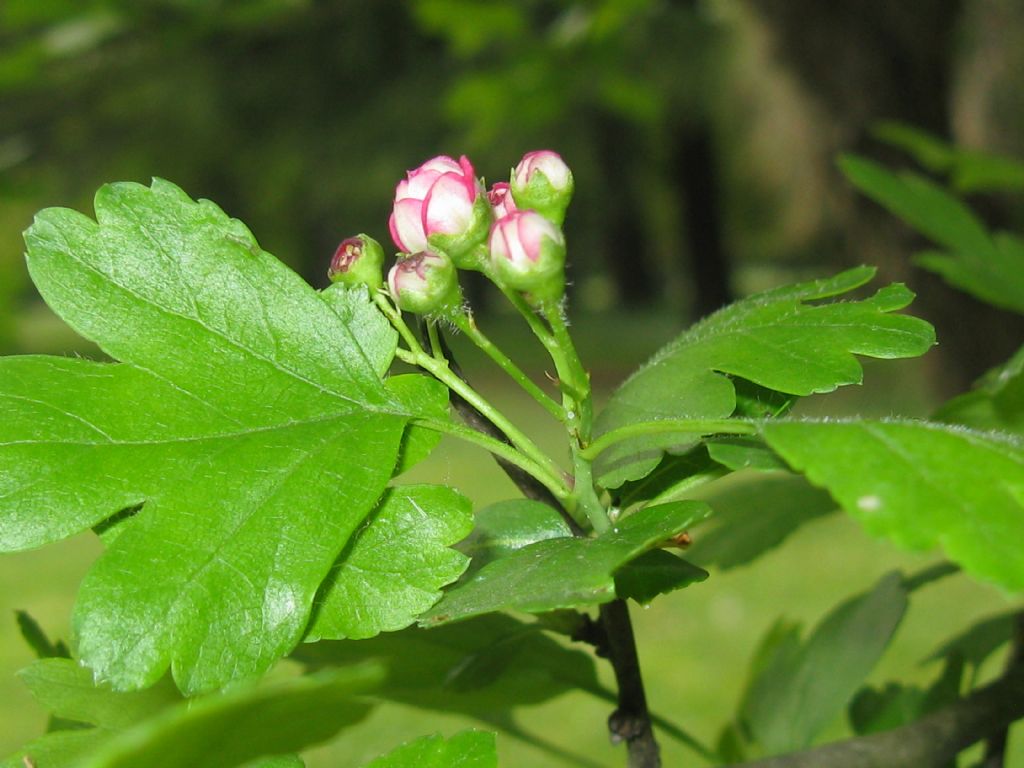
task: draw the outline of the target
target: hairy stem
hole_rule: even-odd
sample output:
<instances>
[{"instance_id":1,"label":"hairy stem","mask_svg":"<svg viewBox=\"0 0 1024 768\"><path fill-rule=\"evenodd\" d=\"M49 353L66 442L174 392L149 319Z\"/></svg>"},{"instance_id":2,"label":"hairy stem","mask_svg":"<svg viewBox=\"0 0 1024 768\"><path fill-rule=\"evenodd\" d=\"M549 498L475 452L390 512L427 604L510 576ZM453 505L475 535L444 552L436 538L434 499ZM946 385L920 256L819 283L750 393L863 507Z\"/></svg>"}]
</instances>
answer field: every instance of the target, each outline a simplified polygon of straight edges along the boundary
<instances>
[{"instance_id":1,"label":"hairy stem","mask_svg":"<svg viewBox=\"0 0 1024 768\"><path fill-rule=\"evenodd\" d=\"M683 433L700 435L721 434L743 435L754 434L758 431L755 424L735 419L715 420L692 420L665 419L655 421L635 423L609 431L596 439L581 451L584 457L591 460L615 444L634 437L661 434Z\"/></svg>"},{"instance_id":2,"label":"hairy stem","mask_svg":"<svg viewBox=\"0 0 1024 768\"><path fill-rule=\"evenodd\" d=\"M535 443L496 408L462 379L453 373L447 360L439 360L428 354L417 345L417 350L398 350L397 355L403 361L427 371L470 405L493 425L500 430L512 445L539 466L551 477L559 477L563 474L556 462L540 449Z\"/></svg>"},{"instance_id":3,"label":"hairy stem","mask_svg":"<svg viewBox=\"0 0 1024 768\"><path fill-rule=\"evenodd\" d=\"M453 320L456 326L477 346L486 354L514 381L553 416L560 421L565 420L565 414L560 405L544 392L506 355L478 328L472 315L468 314L459 314Z\"/></svg>"},{"instance_id":4,"label":"hairy stem","mask_svg":"<svg viewBox=\"0 0 1024 768\"><path fill-rule=\"evenodd\" d=\"M517 449L504 440L495 438L472 427L464 426L452 422L423 418L412 419L412 423L427 429L454 436L483 448L491 453L502 462L526 473L542 485L560 502L569 498L571 492L559 478L553 476L542 467L521 454Z\"/></svg>"},{"instance_id":5,"label":"hairy stem","mask_svg":"<svg viewBox=\"0 0 1024 768\"><path fill-rule=\"evenodd\" d=\"M550 489L531 474L525 471L521 467L498 454L492 453L501 468L519 489L525 497L545 504L558 511L576 537L584 535L584 531L577 520L566 510L564 502ZM477 431L511 447L511 443L506 436L470 403L453 391L451 397L452 406L467 425ZM449 360L449 367L453 374L469 384L464 373L452 353L443 335L439 335L439 340L444 356Z\"/></svg>"}]
</instances>

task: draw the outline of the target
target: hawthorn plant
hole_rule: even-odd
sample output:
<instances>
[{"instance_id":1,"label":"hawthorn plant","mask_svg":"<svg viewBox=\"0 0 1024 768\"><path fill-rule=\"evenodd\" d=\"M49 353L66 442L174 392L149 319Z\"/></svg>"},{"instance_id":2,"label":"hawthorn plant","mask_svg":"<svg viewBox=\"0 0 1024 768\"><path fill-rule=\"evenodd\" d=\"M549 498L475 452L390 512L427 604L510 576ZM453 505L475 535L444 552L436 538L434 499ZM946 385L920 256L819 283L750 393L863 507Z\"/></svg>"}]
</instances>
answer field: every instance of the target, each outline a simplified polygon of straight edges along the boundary
<instances>
[{"instance_id":1,"label":"hawthorn plant","mask_svg":"<svg viewBox=\"0 0 1024 768\"><path fill-rule=\"evenodd\" d=\"M752 296L723 309L685 331L624 381L601 412L594 409L588 372L569 331L562 225L575 180L559 154L527 153L506 182L486 189L467 158L435 157L409 173L396 190L389 232L400 253L385 278L383 246L366 234L344 240L330 263L331 287L317 292L261 247L245 225L166 181L107 184L95 196L95 219L65 208L42 211L25 235L29 273L46 301L78 333L97 344L110 361L28 355L0 359L0 547L9 552L39 547L91 528L105 546L76 595L70 646L51 642L26 613L18 618L39 659L20 676L52 717L49 731L3 763L3 768L279 768L302 766L301 750L338 734L383 700L466 713L499 730L510 721L481 713L535 703L572 689L615 700L607 728L634 768L660 766L658 735L685 742L701 763L767 765L946 765L956 752L1022 715L1019 669L961 699L946 675L946 696L860 689L918 588L956 569L1015 593L1024 588L1024 459L1021 355L954 413L1003 410L1007 421L819 420L786 416L798 398L861 382L860 356L891 359L922 355L935 343L930 325L903 312L913 293L898 283L863 293L875 270L866 267ZM683 588L715 589L707 571L686 559L691 528L707 563L745 562L836 504L875 534L912 549L940 548L950 563L916 574L891 573L866 593L842 602L809 636L781 624L762 644L747 693L717 744L704 745L672 722L686 718L685 701L667 719L648 710L628 607ZM402 475L434 449L445 434L492 453L522 494L479 510L453 487L404 483ZM550 455L462 374L445 339L461 333L543 408L564 439L565 455ZM525 372L481 330L458 285L464 271L479 271L497 286L550 357L556 380ZM494 733L484 730L413 738L371 766L497 766ZM697 500L693 494L741 470L763 473L756 505ZM855 745L810 745L852 699ZM872 178L885 169L849 165L851 176L902 201L914 197ZM914 731L931 716L955 720L959 730L945 741ZM599 685L588 646L614 670L617 692ZM260 680L285 657L303 664L306 674ZM1024 263L1019 242L1000 235L993 242ZM956 707L986 714L964 727Z\"/></svg>"}]
</instances>

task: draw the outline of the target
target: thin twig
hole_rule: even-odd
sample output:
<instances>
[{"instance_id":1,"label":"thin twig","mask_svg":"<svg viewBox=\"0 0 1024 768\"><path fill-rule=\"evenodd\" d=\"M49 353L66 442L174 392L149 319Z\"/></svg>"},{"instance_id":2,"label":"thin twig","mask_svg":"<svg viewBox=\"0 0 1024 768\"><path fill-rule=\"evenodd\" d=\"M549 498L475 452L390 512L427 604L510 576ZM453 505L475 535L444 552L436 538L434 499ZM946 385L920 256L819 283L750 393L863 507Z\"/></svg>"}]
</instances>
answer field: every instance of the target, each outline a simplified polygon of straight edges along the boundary
<instances>
[{"instance_id":1,"label":"thin twig","mask_svg":"<svg viewBox=\"0 0 1024 768\"><path fill-rule=\"evenodd\" d=\"M1009 730L1007 726L990 735L986 742L984 757L979 768L1004 768L1005 764ZM1007 670L1024 667L1024 611L1016 615L1014 623L1014 631L1010 653L1007 662Z\"/></svg>"},{"instance_id":2,"label":"thin twig","mask_svg":"<svg viewBox=\"0 0 1024 768\"><path fill-rule=\"evenodd\" d=\"M600 619L604 631L602 639L607 643L605 649L615 674L618 692L618 707L607 720L612 743L626 742L629 768L660 768L661 763L659 747L654 737L642 679L632 626L625 600L617 599L600 606Z\"/></svg>"},{"instance_id":3,"label":"thin twig","mask_svg":"<svg viewBox=\"0 0 1024 768\"><path fill-rule=\"evenodd\" d=\"M994 682L973 692L965 698L914 722L891 730L836 742L816 748L723 768L883 768L935 768L950 764L958 753L970 746L1006 729L1011 724L1024 716L1024 667L1016 666Z\"/></svg>"}]
</instances>

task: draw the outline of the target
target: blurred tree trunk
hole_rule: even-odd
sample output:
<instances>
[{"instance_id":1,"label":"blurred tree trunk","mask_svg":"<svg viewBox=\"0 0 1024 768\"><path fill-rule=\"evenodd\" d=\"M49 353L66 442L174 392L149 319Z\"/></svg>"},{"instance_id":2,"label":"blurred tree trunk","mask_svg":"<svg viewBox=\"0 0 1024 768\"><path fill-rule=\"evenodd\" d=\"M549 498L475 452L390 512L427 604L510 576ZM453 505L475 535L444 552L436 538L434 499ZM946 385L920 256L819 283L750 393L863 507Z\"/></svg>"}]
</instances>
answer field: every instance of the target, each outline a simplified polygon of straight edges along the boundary
<instances>
[{"instance_id":1,"label":"blurred tree trunk","mask_svg":"<svg viewBox=\"0 0 1024 768\"><path fill-rule=\"evenodd\" d=\"M677 197L683 200L687 251L684 271L688 272L694 290L693 319L698 319L730 303L733 298L730 286L730 262L723 243L717 156L710 124L704 121L688 126L680 126L673 132L674 142L670 159L669 175L676 180L679 190Z\"/></svg>"},{"instance_id":2,"label":"blurred tree trunk","mask_svg":"<svg viewBox=\"0 0 1024 768\"><path fill-rule=\"evenodd\" d=\"M790 67L809 94L828 115L832 154L850 150L879 156L879 148L869 144L869 131L874 122L886 118L904 121L948 139L952 133L952 88L956 63L956 42L965 0L918 0L912 3L895 3L888 0L759 0L750 4L774 36L778 56ZM885 278L906 280L919 294L914 311L935 323L941 343L938 356L940 394L947 395L966 389L984 370L1005 360L1024 339L1024 324L945 285L940 279L911 267L909 256L921 243L880 209L856 195L833 170L832 189L838 190L839 225L849 246L847 262L880 264ZM895 158L882 152L883 161Z\"/></svg>"},{"instance_id":3,"label":"blurred tree trunk","mask_svg":"<svg viewBox=\"0 0 1024 768\"><path fill-rule=\"evenodd\" d=\"M605 226L607 240L604 250L607 266L621 304L628 309L636 309L647 305L660 294L661 281L656 280L650 258L650 240L646 230L647 220L639 206L644 198L634 193L632 185L636 175L632 166L632 156L623 147L637 147L639 143L630 139L631 126L621 118L599 110L595 115L593 124L596 143L605 175L603 188L605 192L604 208L608 217Z\"/></svg>"}]
</instances>

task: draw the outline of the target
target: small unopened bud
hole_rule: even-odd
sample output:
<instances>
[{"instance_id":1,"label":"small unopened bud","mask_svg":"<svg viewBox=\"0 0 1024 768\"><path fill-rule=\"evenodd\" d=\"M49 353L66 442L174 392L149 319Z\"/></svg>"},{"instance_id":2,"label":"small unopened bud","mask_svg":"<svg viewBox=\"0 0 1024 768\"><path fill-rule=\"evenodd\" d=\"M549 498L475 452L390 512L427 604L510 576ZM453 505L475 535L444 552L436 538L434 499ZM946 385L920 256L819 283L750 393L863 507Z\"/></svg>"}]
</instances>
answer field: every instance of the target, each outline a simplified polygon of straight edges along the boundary
<instances>
[{"instance_id":1,"label":"small unopened bud","mask_svg":"<svg viewBox=\"0 0 1024 768\"><path fill-rule=\"evenodd\" d=\"M515 202L512 196L509 183L505 182L495 182L488 192L488 198L491 206L494 212L495 219L498 220L517 209Z\"/></svg>"},{"instance_id":2,"label":"small unopened bud","mask_svg":"<svg viewBox=\"0 0 1024 768\"><path fill-rule=\"evenodd\" d=\"M564 238L560 230L548 219L533 210L516 210L497 221L492 231L490 241L492 270L496 281L501 285L527 293L534 302L541 303L556 301L564 294L565 283L564 270L566 252Z\"/></svg>"},{"instance_id":3,"label":"small unopened bud","mask_svg":"<svg viewBox=\"0 0 1024 768\"><path fill-rule=\"evenodd\" d=\"M331 260L328 272L329 279L333 282L338 282L348 285L366 284L373 291L383 284L383 269L384 253L382 247L376 240L364 234L342 240Z\"/></svg>"},{"instance_id":4,"label":"small unopened bud","mask_svg":"<svg viewBox=\"0 0 1024 768\"><path fill-rule=\"evenodd\" d=\"M388 276L388 284L392 297L400 309L417 314L448 314L455 311L461 306L462 298L455 267L451 259L445 254L423 251L400 258L391 269Z\"/></svg>"},{"instance_id":5,"label":"small unopened bud","mask_svg":"<svg viewBox=\"0 0 1024 768\"><path fill-rule=\"evenodd\" d=\"M559 225L564 221L565 213L573 195L574 183L572 173L559 154L549 150L528 152L512 172L510 182L511 192L517 207L521 209L532 209Z\"/></svg>"}]
</instances>

